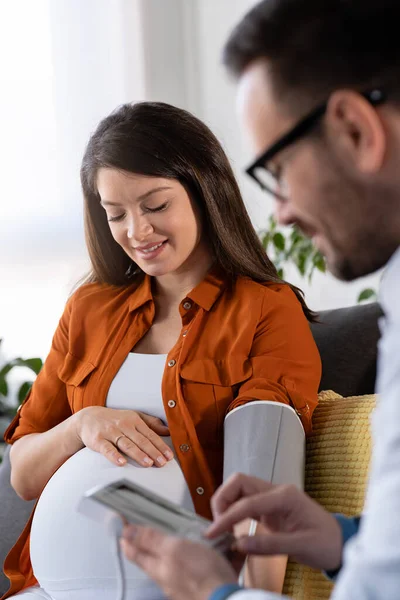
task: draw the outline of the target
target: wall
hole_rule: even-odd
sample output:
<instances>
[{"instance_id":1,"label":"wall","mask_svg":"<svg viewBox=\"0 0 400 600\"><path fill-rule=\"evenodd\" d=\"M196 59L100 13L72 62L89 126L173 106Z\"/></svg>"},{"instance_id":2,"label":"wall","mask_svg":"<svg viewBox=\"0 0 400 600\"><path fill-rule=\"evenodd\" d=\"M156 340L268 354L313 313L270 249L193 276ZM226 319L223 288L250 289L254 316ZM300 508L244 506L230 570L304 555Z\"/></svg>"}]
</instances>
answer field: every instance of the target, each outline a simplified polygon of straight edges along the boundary
<instances>
[{"instance_id":1,"label":"wall","mask_svg":"<svg viewBox=\"0 0 400 600\"><path fill-rule=\"evenodd\" d=\"M79 167L87 140L101 118L123 102L144 99L144 85L140 3L135 0L34 0L15 0L2 6L0 24L4 30L0 42L4 47L0 57L0 79L3 92L0 101L2 140L2 173L0 237L0 335L4 340L3 352L8 356L46 356L54 330L73 285L88 269L82 223L82 199L79 177Z\"/></svg>"}]
</instances>

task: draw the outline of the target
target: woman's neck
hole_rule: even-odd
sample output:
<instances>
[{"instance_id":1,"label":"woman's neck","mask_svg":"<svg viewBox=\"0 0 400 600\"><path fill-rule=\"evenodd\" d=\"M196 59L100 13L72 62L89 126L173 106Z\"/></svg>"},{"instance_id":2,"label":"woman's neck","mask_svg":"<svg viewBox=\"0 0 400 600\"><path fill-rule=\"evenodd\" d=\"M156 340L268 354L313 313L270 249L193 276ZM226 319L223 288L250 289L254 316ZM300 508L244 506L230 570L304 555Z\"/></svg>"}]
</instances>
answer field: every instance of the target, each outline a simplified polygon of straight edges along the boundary
<instances>
[{"instance_id":1,"label":"woman's neck","mask_svg":"<svg viewBox=\"0 0 400 600\"><path fill-rule=\"evenodd\" d=\"M157 301L161 300L170 304L178 304L186 297L188 293L198 285L205 277L213 263L213 259L208 249L197 253L193 259L189 259L179 270L159 277L155 277L154 286L154 294Z\"/></svg>"}]
</instances>

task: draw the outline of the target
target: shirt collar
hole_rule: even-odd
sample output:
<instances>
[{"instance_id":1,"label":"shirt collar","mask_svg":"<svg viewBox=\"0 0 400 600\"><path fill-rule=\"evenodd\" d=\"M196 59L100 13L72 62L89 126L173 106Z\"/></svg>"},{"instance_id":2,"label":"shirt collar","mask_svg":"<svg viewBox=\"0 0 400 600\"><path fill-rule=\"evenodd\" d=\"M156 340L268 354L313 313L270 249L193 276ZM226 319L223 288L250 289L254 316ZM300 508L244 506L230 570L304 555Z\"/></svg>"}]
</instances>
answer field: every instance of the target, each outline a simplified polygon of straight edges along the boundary
<instances>
[{"instance_id":1,"label":"shirt collar","mask_svg":"<svg viewBox=\"0 0 400 600\"><path fill-rule=\"evenodd\" d=\"M134 311L138 309L148 302L153 301L153 297L151 287L151 276L145 275L144 279L139 284L133 288L129 303L129 310L130 312Z\"/></svg>"},{"instance_id":2,"label":"shirt collar","mask_svg":"<svg viewBox=\"0 0 400 600\"><path fill-rule=\"evenodd\" d=\"M379 295L379 300L385 315L396 309L397 310L400 294L400 247L399 247L389 261L383 275Z\"/></svg>"},{"instance_id":3,"label":"shirt collar","mask_svg":"<svg viewBox=\"0 0 400 600\"><path fill-rule=\"evenodd\" d=\"M213 266L202 281L186 296L206 311L210 310L225 288L227 283L220 268ZM145 275L143 281L133 289L129 304L129 311L135 311L144 305L148 302L153 301L153 296L151 286L151 276Z\"/></svg>"},{"instance_id":4,"label":"shirt collar","mask_svg":"<svg viewBox=\"0 0 400 600\"><path fill-rule=\"evenodd\" d=\"M212 307L224 290L227 284L226 278L223 275L222 269L214 265L207 274L203 281L194 288L188 295L189 298L206 311L210 311Z\"/></svg>"}]
</instances>

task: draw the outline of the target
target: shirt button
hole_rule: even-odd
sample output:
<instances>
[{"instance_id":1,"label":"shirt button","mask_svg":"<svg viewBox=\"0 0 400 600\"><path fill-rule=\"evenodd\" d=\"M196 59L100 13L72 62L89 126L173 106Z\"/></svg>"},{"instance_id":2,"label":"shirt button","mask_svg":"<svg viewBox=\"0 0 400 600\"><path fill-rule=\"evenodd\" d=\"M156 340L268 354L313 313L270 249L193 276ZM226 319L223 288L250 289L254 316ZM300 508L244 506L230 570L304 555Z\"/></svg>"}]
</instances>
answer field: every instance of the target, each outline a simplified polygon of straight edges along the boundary
<instances>
[{"instance_id":1,"label":"shirt button","mask_svg":"<svg viewBox=\"0 0 400 600\"><path fill-rule=\"evenodd\" d=\"M193 305L189 302L187 301L183 303L183 307L185 310L189 310L192 306Z\"/></svg>"},{"instance_id":2,"label":"shirt button","mask_svg":"<svg viewBox=\"0 0 400 600\"><path fill-rule=\"evenodd\" d=\"M188 452L190 450L190 446L186 444L182 444L181 446L180 444L180 450L184 453Z\"/></svg>"},{"instance_id":3,"label":"shirt button","mask_svg":"<svg viewBox=\"0 0 400 600\"><path fill-rule=\"evenodd\" d=\"M176 406L176 402L173 400L169 400L168 403L168 407L173 408Z\"/></svg>"},{"instance_id":4,"label":"shirt button","mask_svg":"<svg viewBox=\"0 0 400 600\"><path fill-rule=\"evenodd\" d=\"M175 366L176 362L173 358L172 361L171 359L168 363L168 366L171 367Z\"/></svg>"},{"instance_id":5,"label":"shirt button","mask_svg":"<svg viewBox=\"0 0 400 600\"><path fill-rule=\"evenodd\" d=\"M198 488L197 486L196 493L199 495L203 495L204 493L204 488L200 486Z\"/></svg>"}]
</instances>

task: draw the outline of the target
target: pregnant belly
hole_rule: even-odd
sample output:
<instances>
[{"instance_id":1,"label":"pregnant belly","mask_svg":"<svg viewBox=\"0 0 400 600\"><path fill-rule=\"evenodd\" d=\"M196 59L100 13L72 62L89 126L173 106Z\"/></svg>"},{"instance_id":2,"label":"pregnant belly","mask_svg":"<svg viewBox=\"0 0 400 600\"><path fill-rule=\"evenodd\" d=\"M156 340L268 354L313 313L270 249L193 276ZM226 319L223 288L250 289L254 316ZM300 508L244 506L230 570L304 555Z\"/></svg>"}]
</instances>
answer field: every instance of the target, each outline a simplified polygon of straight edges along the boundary
<instances>
[{"instance_id":1,"label":"pregnant belly","mask_svg":"<svg viewBox=\"0 0 400 600\"><path fill-rule=\"evenodd\" d=\"M110 483L123 477L133 481L190 510L194 510L189 491L178 463L175 459L162 468L143 468L132 460L123 467L114 466L101 455L85 448L74 455L55 473L46 486L37 505L32 525L30 545L31 559L34 573L40 585L56 600L64 598L82 597L81 590L93 590L99 598L114 599L117 587L115 558L113 552L113 541L104 526L77 512L77 506L84 492L97 485ZM129 600L160 600L163 596L156 585L135 565L124 560Z\"/></svg>"}]
</instances>

